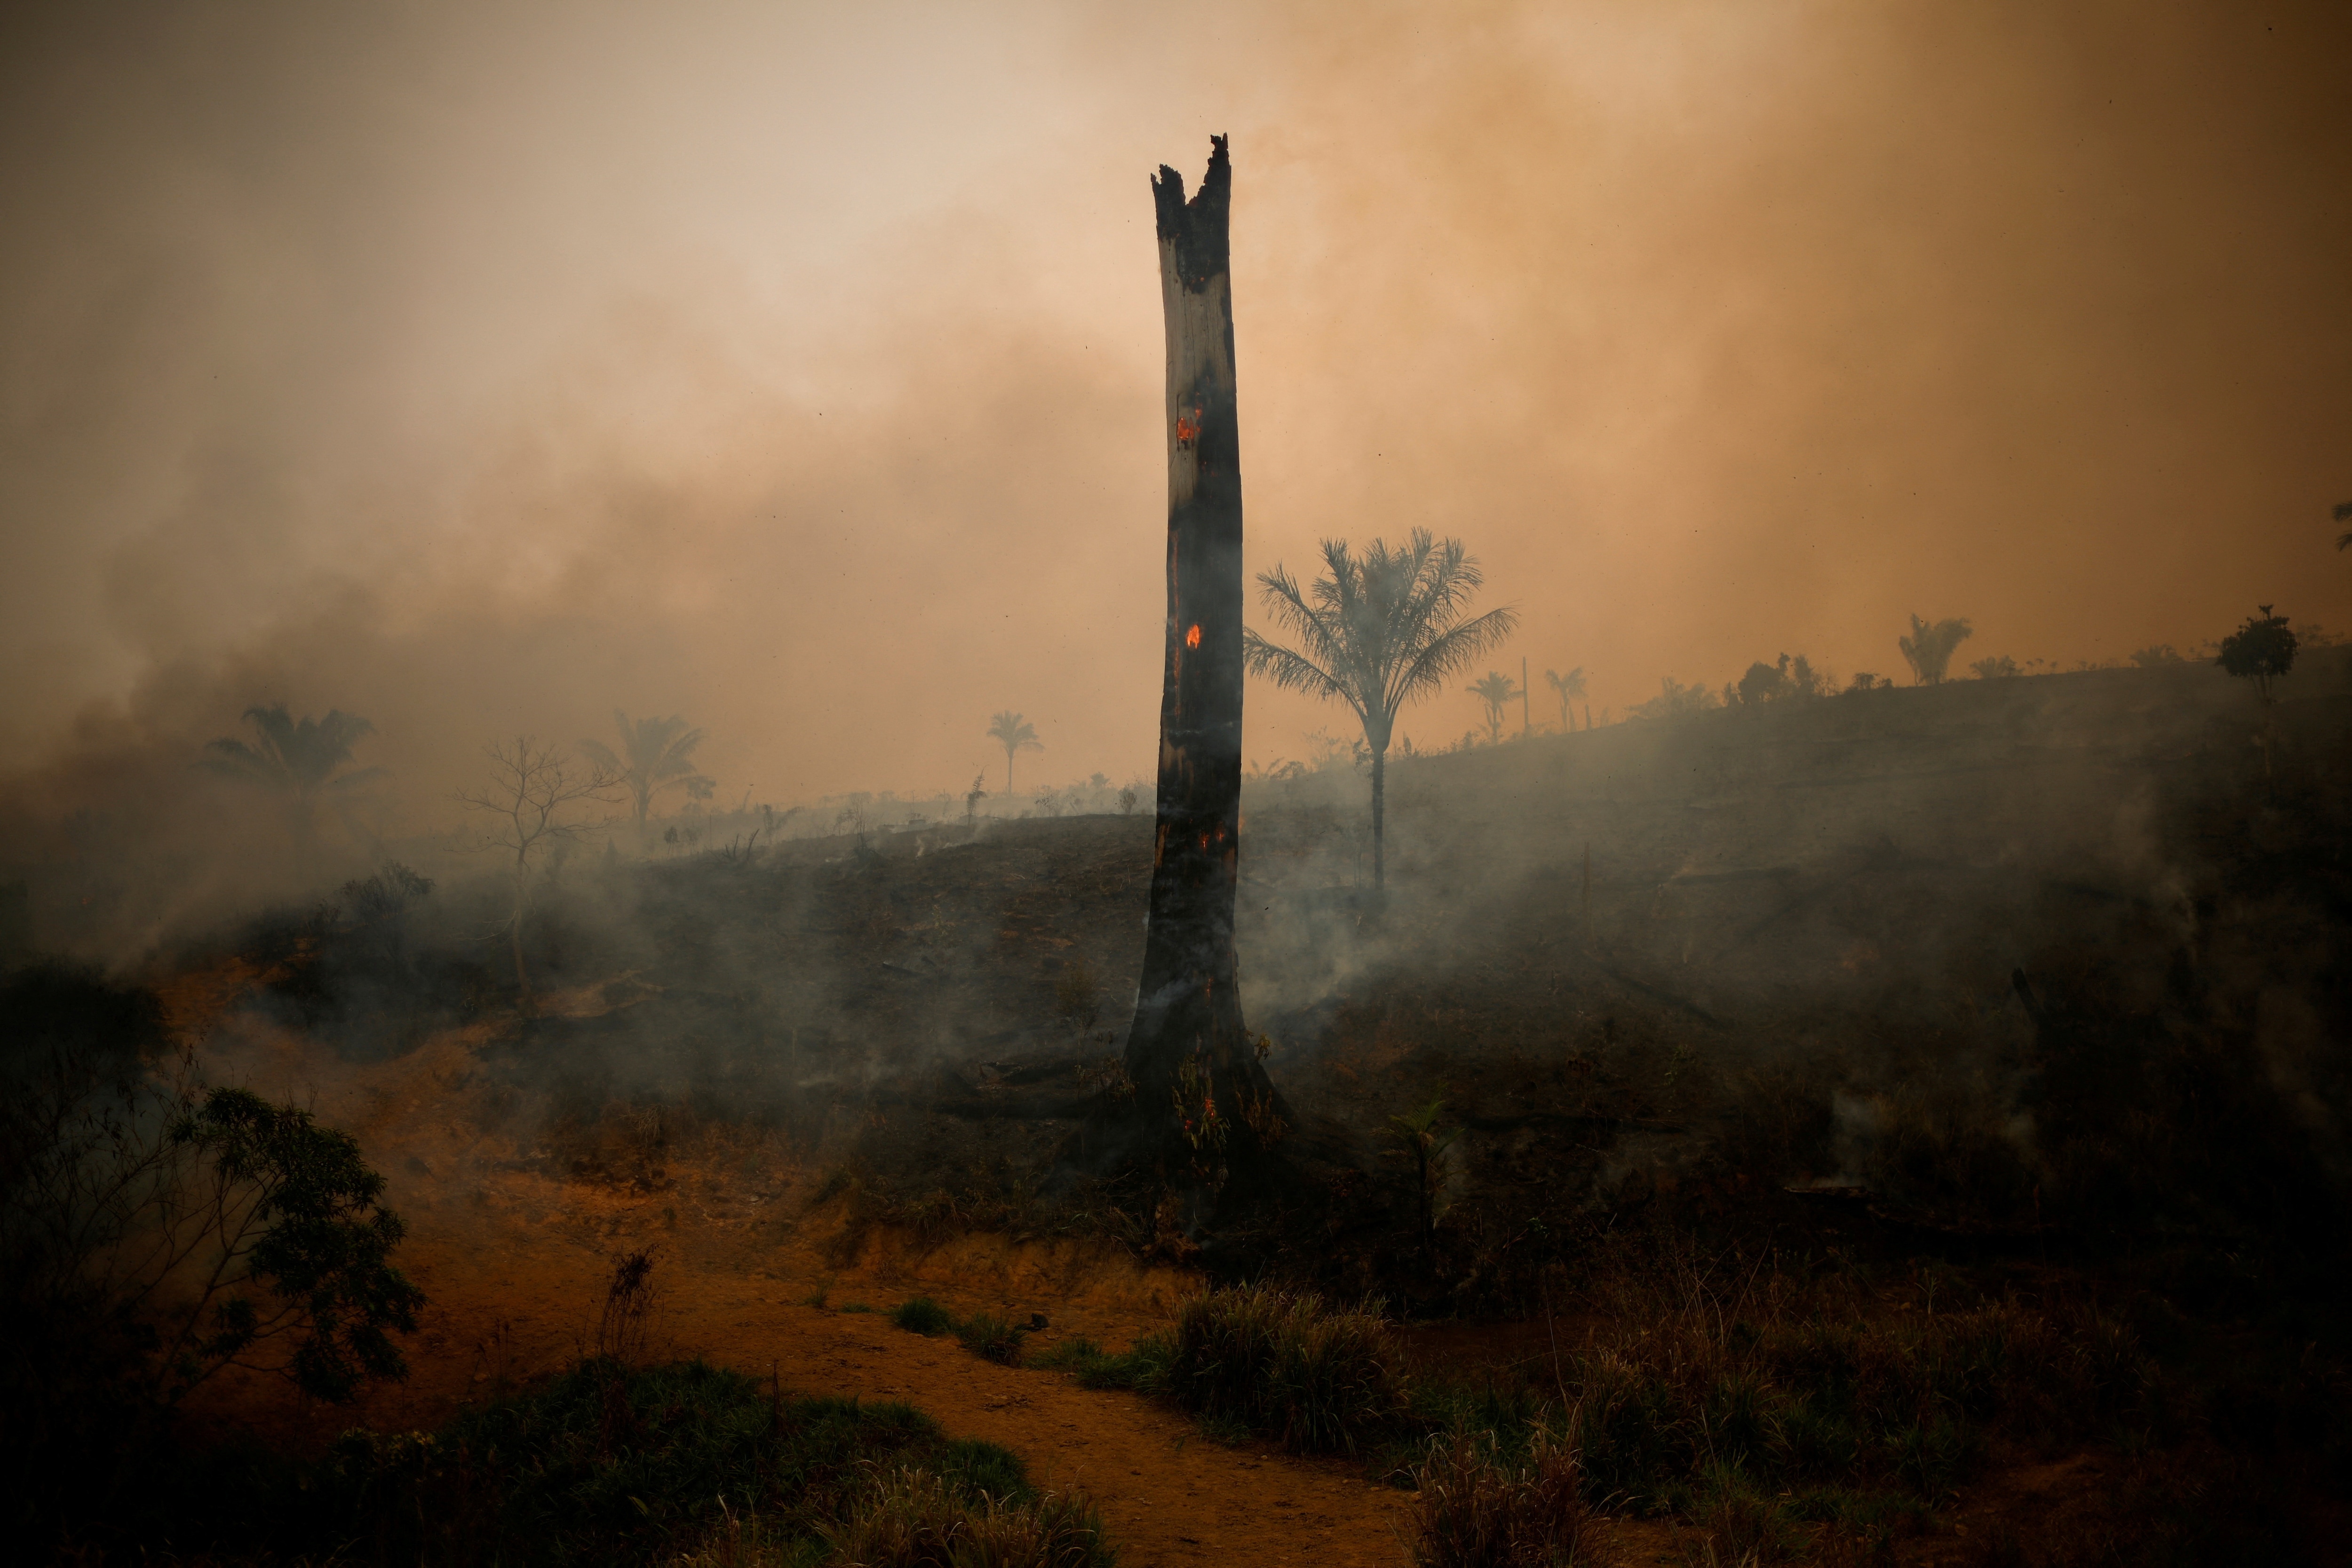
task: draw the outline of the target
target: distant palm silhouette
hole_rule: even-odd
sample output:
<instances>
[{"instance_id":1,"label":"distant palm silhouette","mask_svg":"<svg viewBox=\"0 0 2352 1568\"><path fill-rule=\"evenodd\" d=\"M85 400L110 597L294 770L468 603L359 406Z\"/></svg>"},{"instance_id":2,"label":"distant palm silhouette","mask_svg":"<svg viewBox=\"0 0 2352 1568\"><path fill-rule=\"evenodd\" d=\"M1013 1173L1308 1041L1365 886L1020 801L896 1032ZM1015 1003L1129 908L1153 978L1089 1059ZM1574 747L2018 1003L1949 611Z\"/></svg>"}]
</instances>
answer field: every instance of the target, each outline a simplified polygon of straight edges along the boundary
<instances>
[{"instance_id":1,"label":"distant palm silhouette","mask_svg":"<svg viewBox=\"0 0 2352 1568\"><path fill-rule=\"evenodd\" d=\"M2336 505L2333 510L2334 519L2340 522L2352 517L2352 501ZM2337 537L2336 547L2340 552L2352 545L2352 530L2347 530Z\"/></svg>"},{"instance_id":2,"label":"distant palm silhouette","mask_svg":"<svg viewBox=\"0 0 2352 1568\"><path fill-rule=\"evenodd\" d=\"M1264 602L1303 645L1303 652L1274 643L1254 630L1244 630L1245 668L1282 687L1344 701L1361 722L1371 761L1374 887L1384 886L1384 758L1403 704L1442 691L1444 680L1503 641L1517 626L1517 612L1506 606L1465 622L1468 601L1484 578L1458 538L1438 542L1427 529L1416 529L1401 549L1376 539L1358 559L1344 540L1324 540L1321 547L1328 572L1304 591L1281 566L1258 577Z\"/></svg>"},{"instance_id":3,"label":"distant palm silhouette","mask_svg":"<svg viewBox=\"0 0 2352 1568\"><path fill-rule=\"evenodd\" d=\"M1911 635L1898 637L1898 647L1914 670L1918 685L1940 684L1945 678L1950 659L1958 643L1971 635L1973 628L1967 619L1948 619L1930 624L1913 613Z\"/></svg>"},{"instance_id":4,"label":"distant palm silhouette","mask_svg":"<svg viewBox=\"0 0 2352 1568\"><path fill-rule=\"evenodd\" d=\"M1498 744L1504 711L1507 704L1520 695L1517 684L1503 674L1490 671L1485 677L1466 688L1482 700L1486 709L1486 722L1488 728L1490 744Z\"/></svg>"},{"instance_id":5,"label":"distant palm silhouette","mask_svg":"<svg viewBox=\"0 0 2352 1568\"><path fill-rule=\"evenodd\" d=\"M697 771L691 758L706 733L677 716L633 721L618 708L614 714L623 743L619 752L594 739L583 739L579 745L601 776L627 788L633 799L635 819L642 840L654 795L666 788L684 787L694 799L708 798L714 781Z\"/></svg>"},{"instance_id":6,"label":"distant palm silhouette","mask_svg":"<svg viewBox=\"0 0 2352 1568\"><path fill-rule=\"evenodd\" d=\"M1580 665L1565 674L1546 670L1547 681L1559 701L1563 722L1563 733L1574 728L1571 702L1587 695L1585 670Z\"/></svg>"},{"instance_id":7,"label":"distant palm silhouette","mask_svg":"<svg viewBox=\"0 0 2352 1568\"><path fill-rule=\"evenodd\" d=\"M1021 714L1006 710L994 715L986 733L1005 749L1007 759L1006 793L1012 792L1013 761L1017 753L1024 750L1044 750L1042 743L1037 740L1034 727Z\"/></svg>"},{"instance_id":8,"label":"distant palm silhouette","mask_svg":"<svg viewBox=\"0 0 2352 1568\"><path fill-rule=\"evenodd\" d=\"M288 807L299 852L307 859L314 847L316 804L321 794L346 792L387 775L379 766L341 772L357 743L374 730L366 718L332 709L323 719L292 718L285 704L248 707L242 716L257 731L254 744L232 737L216 738L206 745L201 764L209 771L251 783L279 796Z\"/></svg>"}]
</instances>

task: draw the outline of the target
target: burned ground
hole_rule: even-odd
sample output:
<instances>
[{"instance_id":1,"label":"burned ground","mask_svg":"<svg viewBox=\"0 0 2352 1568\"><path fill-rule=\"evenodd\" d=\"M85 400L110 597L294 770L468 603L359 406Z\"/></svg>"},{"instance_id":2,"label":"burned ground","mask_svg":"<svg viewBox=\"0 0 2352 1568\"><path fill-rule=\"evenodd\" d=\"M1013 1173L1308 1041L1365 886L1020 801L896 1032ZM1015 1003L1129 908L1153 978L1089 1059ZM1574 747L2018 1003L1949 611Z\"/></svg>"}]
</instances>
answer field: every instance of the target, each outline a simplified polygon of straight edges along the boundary
<instances>
[{"instance_id":1,"label":"burned ground","mask_svg":"<svg viewBox=\"0 0 2352 1568\"><path fill-rule=\"evenodd\" d=\"M1057 1178L1057 1155L1117 1071L1141 954L1151 827L1143 816L1039 820L820 840L652 863L572 862L538 891L524 948L535 994L520 1007L497 930L498 891L438 868L429 894L301 911L167 965L173 1016L254 1082L314 1088L382 1158L457 1318L436 1318L438 1358L490 1355L476 1318L522 1322L500 1298L624 1246L661 1248L715 1301L749 1280L763 1323L810 1287L923 1289L962 1311L1052 1313L1060 1333L1136 1333L1192 1267L1378 1296L1412 1321L1422 1370L1531 1409L1585 1374L1667 1349L1790 1399L1812 1319L1844 1312L1858 1344L1916 1345L1941 1301L2033 1344L2133 1346L2093 1427L1984 1406L1979 1433L1898 1487L1912 1521L2085 1520L2084 1540L2120 1541L2132 1488L2174 1495L2184 1467L2261 1465L2260 1508L2300 1520L2342 1462L2342 1268L2351 822L2333 785L2352 754L2352 680L2324 658L2273 713L2209 670L2156 669L1878 692L1404 761L1392 771L1391 893L1363 887L1360 780L1343 769L1251 790L1239 934L1246 1013L1297 1114L1290 1179L1203 1251L1127 1194ZM1426 1215L1394 1119L1435 1103L1444 1134ZM1688 1520L1747 1494L1653 1475L1654 1506ZM693 1332L734 1355L731 1309L698 1304ZM464 1393L453 1362L416 1418ZM1892 1508L1885 1476L1853 1508Z\"/></svg>"}]
</instances>

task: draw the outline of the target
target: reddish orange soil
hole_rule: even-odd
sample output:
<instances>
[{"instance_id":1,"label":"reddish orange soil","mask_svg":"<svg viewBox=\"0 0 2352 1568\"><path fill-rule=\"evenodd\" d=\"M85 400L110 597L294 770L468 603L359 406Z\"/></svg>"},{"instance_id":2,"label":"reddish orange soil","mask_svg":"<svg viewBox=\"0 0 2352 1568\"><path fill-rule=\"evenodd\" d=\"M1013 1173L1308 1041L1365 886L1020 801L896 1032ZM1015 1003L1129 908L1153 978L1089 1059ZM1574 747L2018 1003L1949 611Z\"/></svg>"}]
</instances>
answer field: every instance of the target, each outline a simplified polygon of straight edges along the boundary
<instances>
[{"instance_id":1,"label":"reddish orange soil","mask_svg":"<svg viewBox=\"0 0 2352 1568\"><path fill-rule=\"evenodd\" d=\"M199 1423L247 1428L293 1448L317 1448L348 1426L427 1429L499 1388L558 1369L592 1344L614 1260L638 1248L654 1251L659 1298L648 1347L655 1357L698 1356L808 1392L907 1401L955 1434L997 1442L1021 1455L1040 1485L1083 1487L1098 1501L1128 1565L1233 1562L1402 1565L1408 1494L1365 1480L1361 1465L1209 1441L1185 1417L1133 1395L1082 1389L1061 1373L996 1366L944 1340L898 1331L883 1314L908 1296L929 1294L957 1312L1049 1319L1032 1348L1076 1333L1115 1349L1158 1327L1199 1280L1101 1243L959 1235L928 1245L907 1234L877 1230L849 1247L841 1205L810 1205L813 1172L770 1139L719 1135L665 1155L666 1185L642 1193L555 1178L524 1142L478 1130L478 1037L450 1033L396 1062L344 1064L289 1032L238 1020L214 1032L205 1055L211 1076L302 1103L358 1138L410 1229L398 1260L430 1299L406 1350L412 1375L345 1408L305 1403L277 1377L230 1369L198 1395L191 1413ZM1511 1361L1543 1355L1549 1339L1540 1322L1467 1330L1436 1325L1407 1334L1417 1362ZM164 994L176 1024L193 1033L215 1019L252 980L242 967L176 981ZM1628 1565L1683 1562L1667 1526L1626 1522L1615 1531ZM1965 1559L1977 1517L1898 1551L1906 1564ZM2063 1465L2032 1478L2030 1520L2080 1479Z\"/></svg>"},{"instance_id":2,"label":"reddish orange soil","mask_svg":"<svg viewBox=\"0 0 2352 1568\"><path fill-rule=\"evenodd\" d=\"M350 1409L305 1405L275 1377L230 1371L204 1391L194 1415L307 1448L355 1423L383 1428L430 1427L499 1385L555 1369L593 1341L604 1282L618 1253L653 1248L661 1295L651 1338L656 1355L698 1355L809 1392L907 1400L955 1433L998 1442L1021 1455L1041 1485L1081 1485L1097 1500L1129 1565L1235 1562L1398 1565L1405 1494L1365 1481L1360 1467L1208 1441L1184 1418L1133 1395L1083 1390L1060 1373L995 1366L945 1339L923 1339L843 1305L863 1302L886 1312L910 1294L930 1294L956 1312L1048 1316L1035 1347L1076 1332L1116 1348L1156 1326L1196 1281L1099 1245L963 1236L930 1249L879 1233L844 1257L838 1215L803 1212L806 1175L765 1144L714 1145L668 1159L669 1186L640 1196L556 1180L519 1159L512 1141L481 1137L466 1120L474 1061L465 1036L447 1037L401 1061L361 1068L321 1060L288 1034L240 1024L215 1039L211 1069L271 1095L290 1095L358 1137L371 1161L392 1178L389 1201L410 1226L399 1260L431 1299L407 1350L412 1375Z\"/></svg>"}]
</instances>

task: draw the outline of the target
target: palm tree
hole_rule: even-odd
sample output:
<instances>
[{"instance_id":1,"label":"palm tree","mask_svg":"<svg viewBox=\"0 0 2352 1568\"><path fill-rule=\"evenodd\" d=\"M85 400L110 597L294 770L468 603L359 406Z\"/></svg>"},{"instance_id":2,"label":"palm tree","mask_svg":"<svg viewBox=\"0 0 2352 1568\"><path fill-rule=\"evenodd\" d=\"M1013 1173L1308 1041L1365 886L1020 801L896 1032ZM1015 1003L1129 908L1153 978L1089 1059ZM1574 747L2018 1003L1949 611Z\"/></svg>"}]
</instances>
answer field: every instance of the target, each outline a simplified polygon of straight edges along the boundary
<instances>
[{"instance_id":1,"label":"palm tree","mask_svg":"<svg viewBox=\"0 0 2352 1568\"><path fill-rule=\"evenodd\" d=\"M1402 549L1375 539L1358 559L1344 540L1324 540L1321 549L1328 573L1305 591L1280 566L1258 578L1264 601L1280 624L1296 633L1304 652L1271 643L1255 630L1244 631L1245 668L1282 687L1344 701L1359 717L1372 759L1371 800L1375 889L1384 887L1384 758L1403 704L1442 691L1444 682L1507 637L1517 625L1517 611L1506 606L1465 621L1468 601L1484 581L1476 563L1458 539L1435 540L1428 529L1415 529Z\"/></svg>"},{"instance_id":2,"label":"palm tree","mask_svg":"<svg viewBox=\"0 0 2352 1568\"><path fill-rule=\"evenodd\" d=\"M347 792L387 775L379 766L341 772L359 741L374 731L370 720L333 709L322 719L293 718L285 704L248 707L242 716L257 731L254 744L232 737L217 738L206 744L201 766L223 776L243 779L280 795L289 810L299 854L307 861L313 849L316 803L320 794Z\"/></svg>"},{"instance_id":3,"label":"palm tree","mask_svg":"<svg viewBox=\"0 0 2352 1568\"><path fill-rule=\"evenodd\" d=\"M1563 722L1563 733L1574 729L1574 718L1571 703L1587 695L1586 674L1582 666L1579 666L1564 674L1547 670L1547 681L1559 701Z\"/></svg>"},{"instance_id":4,"label":"palm tree","mask_svg":"<svg viewBox=\"0 0 2352 1568\"><path fill-rule=\"evenodd\" d=\"M1950 658L1959 643L1972 635L1972 627L1967 619L1948 619L1930 624L1913 613L1911 635L1898 637L1898 647L1914 670L1917 685L1939 684L1944 680Z\"/></svg>"},{"instance_id":5,"label":"palm tree","mask_svg":"<svg viewBox=\"0 0 2352 1568\"><path fill-rule=\"evenodd\" d=\"M1498 744L1504 707L1521 695L1518 685L1505 674L1490 671L1488 674L1466 688L1486 705L1490 744Z\"/></svg>"},{"instance_id":6,"label":"palm tree","mask_svg":"<svg viewBox=\"0 0 2352 1568\"><path fill-rule=\"evenodd\" d=\"M1037 740L1034 727L1021 714L1006 710L994 715L986 733L1005 749L1007 759L1007 776L1006 793L1011 794L1013 761L1017 753L1024 750L1043 751L1042 743Z\"/></svg>"},{"instance_id":7,"label":"palm tree","mask_svg":"<svg viewBox=\"0 0 2352 1568\"><path fill-rule=\"evenodd\" d=\"M2335 505L2332 515L2336 521L2341 522L2352 517L2352 501ZM2336 547L2340 552L2352 546L2352 529L2338 535Z\"/></svg>"},{"instance_id":8,"label":"palm tree","mask_svg":"<svg viewBox=\"0 0 2352 1568\"><path fill-rule=\"evenodd\" d=\"M633 797L635 817L642 842L654 794L668 787L681 786L695 799L707 799L715 782L696 770L690 758L705 736L679 716L633 721L618 708L614 715L623 741L620 753L594 739L583 739L580 747L603 779L625 786Z\"/></svg>"}]
</instances>

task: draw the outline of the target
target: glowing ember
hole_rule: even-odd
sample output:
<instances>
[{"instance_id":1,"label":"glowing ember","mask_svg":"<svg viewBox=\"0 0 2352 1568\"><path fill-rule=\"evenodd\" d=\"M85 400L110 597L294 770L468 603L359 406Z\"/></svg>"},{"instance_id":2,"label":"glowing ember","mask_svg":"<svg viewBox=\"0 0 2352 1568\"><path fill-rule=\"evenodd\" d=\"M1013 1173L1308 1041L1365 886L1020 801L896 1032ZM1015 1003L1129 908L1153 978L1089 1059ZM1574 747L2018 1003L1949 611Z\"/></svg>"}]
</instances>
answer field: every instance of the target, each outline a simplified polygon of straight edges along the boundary
<instances>
[{"instance_id":1,"label":"glowing ember","mask_svg":"<svg viewBox=\"0 0 2352 1568\"><path fill-rule=\"evenodd\" d=\"M1188 648L1197 648L1201 642L1201 626L1196 622L1187 632L1185 641Z\"/></svg>"}]
</instances>

